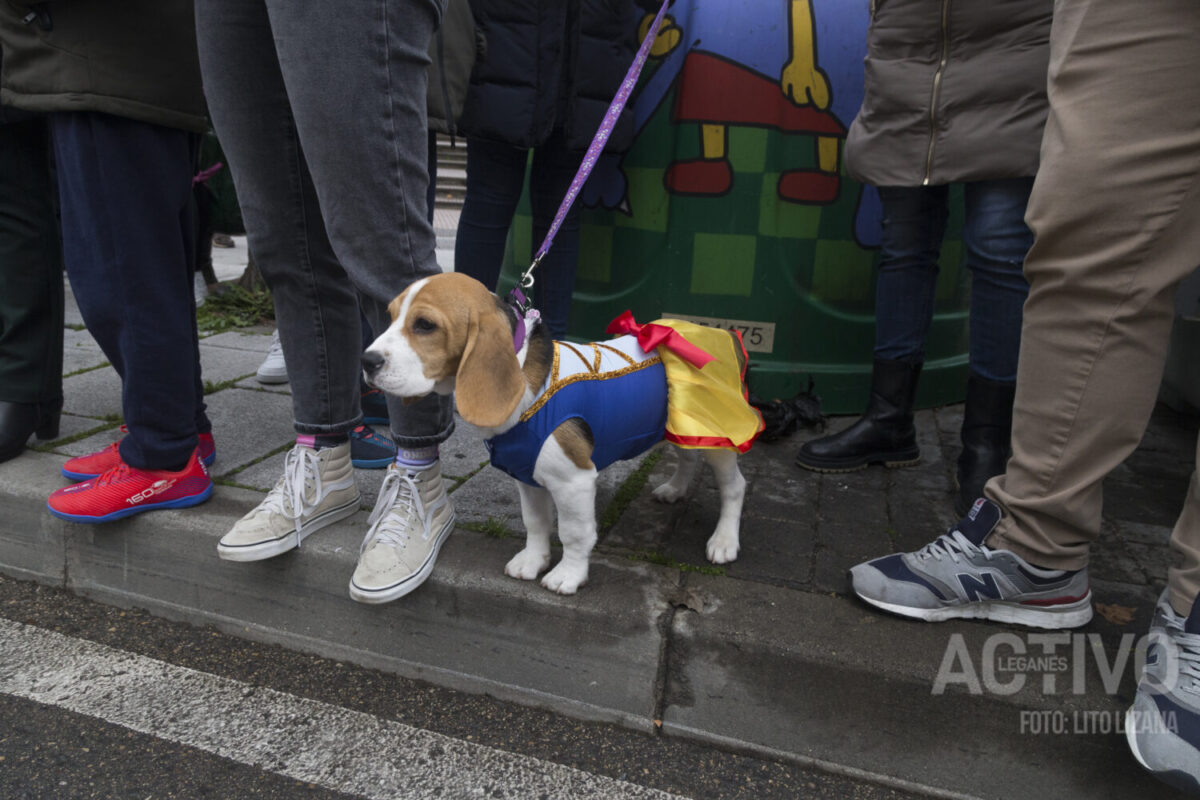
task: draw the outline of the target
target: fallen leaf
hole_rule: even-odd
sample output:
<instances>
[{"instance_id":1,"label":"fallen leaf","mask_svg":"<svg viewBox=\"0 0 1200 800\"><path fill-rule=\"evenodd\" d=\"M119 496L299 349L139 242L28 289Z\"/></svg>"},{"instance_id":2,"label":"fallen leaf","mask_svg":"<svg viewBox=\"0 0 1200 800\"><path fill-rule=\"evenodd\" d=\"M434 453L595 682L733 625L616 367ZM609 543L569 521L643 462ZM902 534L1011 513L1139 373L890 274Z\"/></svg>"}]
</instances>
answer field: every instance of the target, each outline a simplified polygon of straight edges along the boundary
<instances>
[{"instance_id":1,"label":"fallen leaf","mask_svg":"<svg viewBox=\"0 0 1200 800\"><path fill-rule=\"evenodd\" d=\"M1106 620L1110 623L1116 625L1126 625L1132 622L1134 618L1135 607L1120 606L1122 605L1095 603L1095 610Z\"/></svg>"}]
</instances>

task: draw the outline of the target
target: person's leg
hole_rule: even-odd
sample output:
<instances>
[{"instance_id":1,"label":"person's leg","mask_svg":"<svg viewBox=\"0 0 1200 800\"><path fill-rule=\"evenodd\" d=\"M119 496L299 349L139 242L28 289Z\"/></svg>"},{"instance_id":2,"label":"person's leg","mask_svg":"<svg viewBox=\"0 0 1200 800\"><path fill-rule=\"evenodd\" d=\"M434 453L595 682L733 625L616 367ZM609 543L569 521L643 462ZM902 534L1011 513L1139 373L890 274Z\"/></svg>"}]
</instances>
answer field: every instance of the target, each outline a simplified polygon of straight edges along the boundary
<instances>
[{"instance_id":1,"label":"person's leg","mask_svg":"<svg viewBox=\"0 0 1200 800\"><path fill-rule=\"evenodd\" d=\"M362 421L357 398L360 340L358 301L355 289L335 256L326 233L320 205L295 126L264 1L200 0L197 4L197 33L201 65L211 114L233 174L247 232L248 246L274 298L277 329L289 369L295 428L300 435L345 436Z\"/></svg>"},{"instance_id":2,"label":"person's leg","mask_svg":"<svg viewBox=\"0 0 1200 800\"><path fill-rule=\"evenodd\" d=\"M84 322L122 378L122 405L129 434L120 443L121 460L139 470L177 470L184 466L197 445L198 421L203 418L202 400L197 399L197 345L192 287L192 245L190 203L193 148L189 133L99 113L71 112L51 116L62 206L64 260Z\"/></svg>"},{"instance_id":3,"label":"person's leg","mask_svg":"<svg viewBox=\"0 0 1200 800\"><path fill-rule=\"evenodd\" d=\"M286 354L286 369L267 373L290 379L297 444L286 456L282 476L261 503L242 518L221 538L217 548L220 558L236 561L262 560L296 548L305 536L354 514L359 501L350 454L349 434L361 421L357 390L360 341L356 290L333 253L305 157L301 147L275 48L275 40L264 0L199 0L196 4L198 50L210 112L232 171L253 258L273 294L278 337Z\"/></svg>"},{"instance_id":4,"label":"person's leg","mask_svg":"<svg viewBox=\"0 0 1200 800\"><path fill-rule=\"evenodd\" d=\"M965 219L963 234L967 265L971 272L970 367L961 436L962 448L957 465L958 493L955 508L961 516L981 493L988 479L1003 472L1008 455L1023 304L1029 291L1022 265L1034 237L1023 220L1034 178L1029 177L971 182L964 185Z\"/></svg>"},{"instance_id":5,"label":"person's leg","mask_svg":"<svg viewBox=\"0 0 1200 800\"><path fill-rule=\"evenodd\" d=\"M474 277L494 292L500 275L508 233L524 185L528 150L482 139L469 138L467 152L467 190L456 236L455 255L455 271Z\"/></svg>"},{"instance_id":6,"label":"person's leg","mask_svg":"<svg viewBox=\"0 0 1200 800\"><path fill-rule=\"evenodd\" d=\"M429 44L441 13L441 4L432 0L395 0L382 8L328 3L321 0L266 0L282 76L333 251L358 290L366 318L375 330L384 330L391 321L386 305L414 281L440 272L435 255L435 238L427 216L427 160L426 81ZM388 399L392 432L401 448L434 447L449 436L455 424L450 396L432 395L408 406L398 398ZM358 401L357 375L346 390Z\"/></svg>"},{"instance_id":7,"label":"person's leg","mask_svg":"<svg viewBox=\"0 0 1200 800\"><path fill-rule=\"evenodd\" d=\"M913 404L924 355L925 342L932 318L940 250L948 215L948 186L932 187L879 187L883 207L881 251L876 290L876 330L871 389L865 413L854 425L836 434L804 443L794 460L798 466L818 471L841 472L862 469L872 463L882 463L889 468L917 464L920 456L913 419Z\"/></svg>"},{"instance_id":8,"label":"person's leg","mask_svg":"<svg viewBox=\"0 0 1200 800\"><path fill-rule=\"evenodd\" d=\"M876 286L876 322L874 355L875 359L913 363L923 362L925 343L932 318L940 252L948 215L948 186L924 187L878 187L883 209L880 260Z\"/></svg>"},{"instance_id":9,"label":"person's leg","mask_svg":"<svg viewBox=\"0 0 1200 800\"><path fill-rule=\"evenodd\" d=\"M1173 290L1194 269L1200 252L1200 84L1194 79L1200 64L1200 19L1190 1L1160 0L1135 5L1068 0L1055 9L1049 89L1052 108L1045 132L1041 164L1026 218L1037 237L1024 266L1031 288L1025 305L1013 422L1012 455L1005 474L989 482L984 492L1007 512L988 541L1047 568L1078 569L1086 566L1089 547L1100 531L1103 478L1138 446L1157 397L1173 318ZM1200 582L1200 559L1172 572L1172 601L1178 614L1188 613ZM1176 527L1176 547L1186 553L1200 540L1200 528ZM1148 118L1156 123L1132 139L1127 133Z\"/></svg>"},{"instance_id":10,"label":"person's leg","mask_svg":"<svg viewBox=\"0 0 1200 800\"><path fill-rule=\"evenodd\" d=\"M1036 239L1024 263L1031 290L1024 308L1012 433L1013 457L955 528L916 553L894 554L852 568L853 591L869 603L903 615L925 619L988 618L1044 627L1075 627L1091 619L1091 598L1086 569L1088 551L1101 526L1101 479L1137 447L1156 399L1173 318L1173 293L1179 282L1194 270L1200 246L1200 84L1193 79L1200 65L1200 19L1191 0L1152 0L1134 5L1086 0L1058 0L1052 30L1049 87L1051 109L1042 146L1042 158L1026 217ZM1200 631L1200 614L1192 610L1200 580L1200 495L1193 485L1171 541L1183 562L1170 572L1169 603L1159 606ZM1200 776L1200 741L1190 743L1189 774ZM1191 730L1200 705L1185 710Z\"/></svg>"},{"instance_id":11,"label":"person's leg","mask_svg":"<svg viewBox=\"0 0 1200 800\"><path fill-rule=\"evenodd\" d=\"M1025 213L1034 179L1030 177L971 182L964 185L965 217L963 236L967 265L972 275L970 314L969 348L971 370L991 381L1013 381L1016 377L1023 306L1028 294L1028 284L1024 276L1024 260L1033 242L1033 234L1025 223Z\"/></svg>"},{"instance_id":12,"label":"person's leg","mask_svg":"<svg viewBox=\"0 0 1200 800\"><path fill-rule=\"evenodd\" d=\"M56 217L49 137L46 121L41 118L0 124L0 462L19 454L30 434L36 431L41 439L57 436L62 399L63 319L64 300L60 236Z\"/></svg>"},{"instance_id":13,"label":"person's leg","mask_svg":"<svg viewBox=\"0 0 1200 800\"><path fill-rule=\"evenodd\" d=\"M578 260L580 232L580 205L577 201L568 212L550 249L534 274L534 302L554 339L565 338L568 328ZM532 232L532 248L540 246L580 165L583 154L566 149L565 136L560 128L555 131L544 145L534 150L530 181L531 210L533 219ZM597 330L593 339L602 333Z\"/></svg>"}]
</instances>

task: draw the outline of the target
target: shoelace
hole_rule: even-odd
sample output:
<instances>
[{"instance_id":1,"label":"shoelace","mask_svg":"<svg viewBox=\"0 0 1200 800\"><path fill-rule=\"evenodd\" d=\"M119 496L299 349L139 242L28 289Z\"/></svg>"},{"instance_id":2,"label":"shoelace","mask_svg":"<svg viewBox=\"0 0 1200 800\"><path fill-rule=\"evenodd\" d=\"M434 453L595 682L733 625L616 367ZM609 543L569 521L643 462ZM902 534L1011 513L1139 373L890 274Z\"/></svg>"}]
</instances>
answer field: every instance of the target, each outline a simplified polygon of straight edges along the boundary
<instances>
[{"instance_id":1,"label":"shoelace","mask_svg":"<svg viewBox=\"0 0 1200 800\"><path fill-rule=\"evenodd\" d=\"M392 469L387 473L381 486L379 499L368 520L370 526L360 549L360 553L366 550L371 543L376 541L401 548L405 547L409 538L408 519L414 515L420 522L423 528L422 539L428 539L432 532L431 521L439 509L448 504L448 499L444 493L440 494L427 509L421 497L418 485L420 481L420 471ZM391 513L398 510L413 512L396 515Z\"/></svg>"},{"instance_id":2,"label":"shoelace","mask_svg":"<svg viewBox=\"0 0 1200 800\"><path fill-rule=\"evenodd\" d=\"M284 473L281 481L272 488L260 506L262 509L279 513L292 519L298 532L302 532L304 515L314 510L322 495L322 481L320 471L320 458L316 450L306 447L296 446L285 457ZM313 486L313 503L305 501L305 490L311 478Z\"/></svg>"},{"instance_id":3,"label":"shoelace","mask_svg":"<svg viewBox=\"0 0 1200 800\"><path fill-rule=\"evenodd\" d=\"M276 330L273 335L267 356L268 359L275 357L283 358L282 344L279 337L278 330Z\"/></svg>"},{"instance_id":4,"label":"shoelace","mask_svg":"<svg viewBox=\"0 0 1200 800\"><path fill-rule=\"evenodd\" d=\"M954 563L959 563L960 556L971 556L977 553L983 555L986 560L992 559L995 552L985 546L976 545L968 539L957 529L952 529L914 554L917 558L924 559L933 558L939 561L945 556L949 556Z\"/></svg>"},{"instance_id":5,"label":"shoelace","mask_svg":"<svg viewBox=\"0 0 1200 800\"><path fill-rule=\"evenodd\" d=\"M379 498L368 519L369 528L359 552L364 551L375 540L400 548L405 547L409 538L408 515L392 516L393 512L399 503L405 510L412 509L428 534L428 521L425 516L425 510L416 481L419 473L408 470L391 469L387 473L381 486Z\"/></svg>"},{"instance_id":6,"label":"shoelace","mask_svg":"<svg viewBox=\"0 0 1200 800\"><path fill-rule=\"evenodd\" d=\"M122 462L93 479L92 484L96 487L105 486L124 478L129 474L131 467L122 461Z\"/></svg>"},{"instance_id":7,"label":"shoelace","mask_svg":"<svg viewBox=\"0 0 1200 800\"><path fill-rule=\"evenodd\" d=\"M1164 625L1170 632L1169 641L1176 646L1179 676L1188 680L1181 680L1177 687L1190 694L1200 696L1200 634L1191 634L1184 631L1184 618L1174 613L1172 608L1171 613L1163 615Z\"/></svg>"}]
</instances>

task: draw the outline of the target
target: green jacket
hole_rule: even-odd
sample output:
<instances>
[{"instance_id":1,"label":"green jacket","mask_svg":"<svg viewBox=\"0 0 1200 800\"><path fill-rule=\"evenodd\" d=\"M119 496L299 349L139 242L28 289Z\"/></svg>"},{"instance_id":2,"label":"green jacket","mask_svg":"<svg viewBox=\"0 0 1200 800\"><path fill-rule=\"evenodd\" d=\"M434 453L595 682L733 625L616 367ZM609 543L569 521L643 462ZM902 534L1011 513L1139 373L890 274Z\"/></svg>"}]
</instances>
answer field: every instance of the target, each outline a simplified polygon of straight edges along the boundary
<instances>
[{"instance_id":1,"label":"green jacket","mask_svg":"<svg viewBox=\"0 0 1200 800\"><path fill-rule=\"evenodd\" d=\"M0 42L4 50L3 71L0 75L0 103L32 111L96 111L168 127L203 133L207 126L197 53L192 0L53 0L34 4L26 0L0 0Z\"/></svg>"}]
</instances>

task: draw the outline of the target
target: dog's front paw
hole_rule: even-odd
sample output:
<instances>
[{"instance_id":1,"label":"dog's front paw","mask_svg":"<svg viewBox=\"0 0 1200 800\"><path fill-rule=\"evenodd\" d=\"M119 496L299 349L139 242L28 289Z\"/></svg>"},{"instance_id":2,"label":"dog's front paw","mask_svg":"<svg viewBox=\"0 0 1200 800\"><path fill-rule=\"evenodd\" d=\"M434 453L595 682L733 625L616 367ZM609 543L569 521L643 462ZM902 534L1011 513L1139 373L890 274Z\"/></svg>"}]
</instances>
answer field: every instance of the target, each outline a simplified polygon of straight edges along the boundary
<instances>
[{"instance_id":1,"label":"dog's front paw","mask_svg":"<svg viewBox=\"0 0 1200 800\"><path fill-rule=\"evenodd\" d=\"M577 589L586 582L588 570L586 564L581 567L561 562L557 566L544 576L541 582L544 587L559 594L570 595L576 593Z\"/></svg>"},{"instance_id":2,"label":"dog's front paw","mask_svg":"<svg viewBox=\"0 0 1200 800\"><path fill-rule=\"evenodd\" d=\"M548 553L540 553L527 547L513 557L507 564L504 571L506 575L523 580L534 580L549 565L550 557Z\"/></svg>"},{"instance_id":3,"label":"dog's front paw","mask_svg":"<svg viewBox=\"0 0 1200 800\"><path fill-rule=\"evenodd\" d=\"M674 503L683 498L687 490L687 485L679 485L669 479L668 481L655 488L652 492L654 499L660 502L667 503Z\"/></svg>"},{"instance_id":4,"label":"dog's front paw","mask_svg":"<svg viewBox=\"0 0 1200 800\"><path fill-rule=\"evenodd\" d=\"M730 533L718 531L709 538L706 547L706 554L709 561L715 564L726 564L736 560L739 550L739 537L737 532Z\"/></svg>"}]
</instances>

